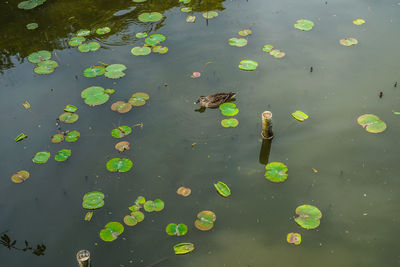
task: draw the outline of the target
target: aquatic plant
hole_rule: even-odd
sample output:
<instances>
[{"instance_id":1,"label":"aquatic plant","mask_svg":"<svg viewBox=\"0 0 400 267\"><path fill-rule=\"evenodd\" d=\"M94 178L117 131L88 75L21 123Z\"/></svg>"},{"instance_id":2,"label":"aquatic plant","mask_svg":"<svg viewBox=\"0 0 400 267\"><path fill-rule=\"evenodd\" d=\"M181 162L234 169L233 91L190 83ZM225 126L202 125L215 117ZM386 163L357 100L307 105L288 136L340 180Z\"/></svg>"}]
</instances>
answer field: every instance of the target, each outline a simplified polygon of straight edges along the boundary
<instances>
[{"instance_id":1,"label":"aquatic plant","mask_svg":"<svg viewBox=\"0 0 400 267\"><path fill-rule=\"evenodd\" d=\"M303 228L308 229L313 229L317 228L320 224L320 220L322 216L322 214L320 210L316 207L311 205L302 205L298 207L297 207L295 212L299 216L295 218L295 222Z\"/></svg>"},{"instance_id":2,"label":"aquatic plant","mask_svg":"<svg viewBox=\"0 0 400 267\"><path fill-rule=\"evenodd\" d=\"M265 168L266 169L265 176L266 178L272 182L282 182L286 180L288 175L287 174L288 169L286 165L280 162L271 162L267 164Z\"/></svg>"},{"instance_id":3,"label":"aquatic plant","mask_svg":"<svg viewBox=\"0 0 400 267\"><path fill-rule=\"evenodd\" d=\"M104 206L104 193L96 191L92 191L94 192L89 192L84 195L83 198L82 206L83 208L91 210L98 209Z\"/></svg>"},{"instance_id":4,"label":"aquatic plant","mask_svg":"<svg viewBox=\"0 0 400 267\"><path fill-rule=\"evenodd\" d=\"M100 237L103 241L110 242L116 240L120 234L121 235L124 231L124 228L122 224L118 222L110 222L105 225L105 227L100 232Z\"/></svg>"},{"instance_id":5,"label":"aquatic plant","mask_svg":"<svg viewBox=\"0 0 400 267\"><path fill-rule=\"evenodd\" d=\"M218 181L214 186L219 194L224 197L227 197L231 195L231 192L229 187L224 183L220 181Z\"/></svg>"},{"instance_id":6,"label":"aquatic plant","mask_svg":"<svg viewBox=\"0 0 400 267\"><path fill-rule=\"evenodd\" d=\"M214 227L214 223L216 220L216 216L214 212L206 210L207 211L202 211L197 214L197 219L196 219L194 224L196 228L202 231L207 231L213 228Z\"/></svg>"}]
</instances>

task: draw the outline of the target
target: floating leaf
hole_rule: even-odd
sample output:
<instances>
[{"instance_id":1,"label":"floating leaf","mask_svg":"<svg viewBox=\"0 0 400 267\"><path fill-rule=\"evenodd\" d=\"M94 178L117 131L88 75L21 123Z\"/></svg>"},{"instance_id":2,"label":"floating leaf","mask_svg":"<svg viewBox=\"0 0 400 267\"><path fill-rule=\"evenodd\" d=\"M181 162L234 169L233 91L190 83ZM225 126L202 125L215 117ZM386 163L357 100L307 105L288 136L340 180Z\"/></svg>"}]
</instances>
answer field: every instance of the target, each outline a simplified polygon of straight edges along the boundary
<instances>
[{"instance_id":1,"label":"floating leaf","mask_svg":"<svg viewBox=\"0 0 400 267\"><path fill-rule=\"evenodd\" d=\"M274 49L270 51L269 54L276 58L282 58L287 54L282 51L277 49Z\"/></svg>"},{"instance_id":2,"label":"floating leaf","mask_svg":"<svg viewBox=\"0 0 400 267\"><path fill-rule=\"evenodd\" d=\"M153 201L150 200L145 202L143 206L145 210L145 211L149 212L158 211L156 212L163 210L164 208L164 202L160 199L156 199Z\"/></svg>"},{"instance_id":3,"label":"floating leaf","mask_svg":"<svg viewBox=\"0 0 400 267\"><path fill-rule=\"evenodd\" d=\"M302 205L298 207L297 207L295 212L299 216L295 218L296 223L302 227L306 229L313 229L317 228L320 224L320 220L322 216L322 214L320 210L316 207L311 205Z\"/></svg>"},{"instance_id":4,"label":"floating leaf","mask_svg":"<svg viewBox=\"0 0 400 267\"><path fill-rule=\"evenodd\" d=\"M221 125L226 128L231 127L237 127L239 123L240 122L236 119L234 118L230 118L228 119L224 119L221 121Z\"/></svg>"},{"instance_id":5,"label":"floating leaf","mask_svg":"<svg viewBox=\"0 0 400 267\"><path fill-rule=\"evenodd\" d=\"M71 155L71 150L69 149L63 149L57 152L59 153L54 157L56 161L62 162L60 161L66 161Z\"/></svg>"},{"instance_id":6,"label":"floating leaf","mask_svg":"<svg viewBox=\"0 0 400 267\"><path fill-rule=\"evenodd\" d=\"M138 211L133 211L130 215L126 215L123 220L124 220L124 223L129 226L133 226L137 224L138 223L143 221L145 216L144 215L142 212Z\"/></svg>"},{"instance_id":7,"label":"floating leaf","mask_svg":"<svg viewBox=\"0 0 400 267\"><path fill-rule=\"evenodd\" d=\"M58 63L56 61L52 60L45 60L40 62L39 62L36 67L35 69L38 68L46 68L52 71L53 71L54 68L58 67Z\"/></svg>"},{"instance_id":8,"label":"floating leaf","mask_svg":"<svg viewBox=\"0 0 400 267\"><path fill-rule=\"evenodd\" d=\"M166 40L166 37L164 35L160 34L153 34L151 35L145 39L145 43L152 46L157 45L162 42Z\"/></svg>"},{"instance_id":9,"label":"floating leaf","mask_svg":"<svg viewBox=\"0 0 400 267\"><path fill-rule=\"evenodd\" d=\"M65 141L70 142L74 142L78 140L80 136L80 132L79 132L75 130L69 132L64 136L65 140Z\"/></svg>"},{"instance_id":10,"label":"floating leaf","mask_svg":"<svg viewBox=\"0 0 400 267\"><path fill-rule=\"evenodd\" d=\"M94 51L98 50L100 48L100 44L96 42L89 42L91 43L83 44L82 44L78 46L78 50L81 52L85 52Z\"/></svg>"},{"instance_id":11,"label":"floating leaf","mask_svg":"<svg viewBox=\"0 0 400 267\"><path fill-rule=\"evenodd\" d=\"M139 47L133 47L131 50L131 52L132 54L137 56L142 55L147 55L151 53L151 49L150 47L142 46L144 47L137 46Z\"/></svg>"},{"instance_id":12,"label":"floating leaf","mask_svg":"<svg viewBox=\"0 0 400 267\"><path fill-rule=\"evenodd\" d=\"M211 19L218 16L218 13L215 11L207 11L209 12L204 12L202 15L203 17L207 19Z\"/></svg>"},{"instance_id":13,"label":"floating leaf","mask_svg":"<svg viewBox=\"0 0 400 267\"><path fill-rule=\"evenodd\" d=\"M171 223L167 225L165 230L168 235L172 236L176 235L177 236L182 236L186 234L188 230L188 227L184 224L178 224L178 225L174 223Z\"/></svg>"},{"instance_id":14,"label":"floating leaf","mask_svg":"<svg viewBox=\"0 0 400 267\"><path fill-rule=\"evenodd\" d=\"M202 211L197 214L197 218L195 222L195 227L200 230L202 231L206 231L212 229L214 225L215 219L216 221L216 216L214 212L210 211Z\"/></svg>"},{"instance_id":15,"label":"floating leaf","mask_svg":"<svg viewBox=\"0 0 400 267\"><path fill-rule=\"evenodd\" d=\"M35 7L43 4L47 0L27 0L29 1L24 1L19 3L18 6L18 8L27 10L35 8Z\"/></svg>"},{"instance_id":16,"label":"floating leaf","mask_svg":"<svg viewBox=\"0 0 400 267\"><path fill-rule=\"evenodd\" d=\"M167 53L169 49L168 48L168 47L159 46L155 46L152 48L152 52L156 53L163 54Z\"/></svg>"},{"instance_id":17,"label":"floating leaf","mask_svg":"<svg viewBox=\"0 0 400 267\"><path fill-rule=\"evenodd\" d=\"M132 105L123 101L117 101L111 105L111 110L115 111L119 113L126 113L130 111L132 107Z\"/></svg>"},{"instance_id":18,"label":"floating leaf","mask_svg":"<svg viewBox=\"0 0 400 267\"><path fill-rule=\"evenodd\" d=\"M87 29L83 29L79 30L76 34L76 36L80 37L84 36L83 37L90 35L91 31Z\"/></svg>"},{"instance_id":19,"label":"floating leaf","mask_svg":"<svg viewBox=\"0 0 400 267\"><path fill-rule=\"evenodd\" d=\"M92 86L90 87L85 89L81 92L81 96L84 100L87 105L92 106L100 105L105 103L109 100L110 96L105 91L103 87L97 86Z\"/></svg>"},{"instance_id":20,"label":"floating leaf","mask_svg":"<svg viewBox=\"0 0 400 267\"><path fill-rule=\"evenodd\" d=\"M262 50L265 52L269 53L273 50L274 46L270 44L267 44L263 46Z\"/></svg>"},{"instance_id":21,"label":"floating leaf","mask_svg":"<svg viewBox=\"0 0 400 267\"><path fill-rule=\"evenodd\" d=\"M132 2L139 3L145 2L148 0L132 0Z\"/></svg>"},{"instance_id":22,"label":"floating leaf","mask_svg":"<svg viewBox=\"0 0 400 267\"><path fill-rule=\"evenodd\" d=\"M340 39L339 41L341 45L346 46L350 46L358 44L358 40L354 38L349 37L349 38Z\"/></svg>"},{"instance_id":23,"label":"floating leaf","mask_svg":"<svg viewBox=\"0 0 400 267\"><path fill-rule=\"evenodd\" d=\"M238 114L239 110L234 103L228 102L220 105L219 108L224 116L236 116L234 115Z\"/></svg>"},{"instance_id":24,"label":"floating leaf","mask_svg":"<svg viewBox=\"0 0 400 267\"><path fill-rule=\"evenodd\" d=\"M252 32L250 29L243 29L245 30L241 30L237 33L241 36L247 36L253 33Z\"/></svg>"},{"instance_id":25,"label":"floating leaf","mask_svg":"<svg viewBox=\"0 0 400 267\"><path fill-rule=\"evenodd\" d=\"M37 152L32 160L35 163L39 164L43 164L47 162L50 157L50 152L44 151L40 151L42 152Z\"/></svg>"},{"instance_id":26,"label":"floating leaf","mask_svg":"<svg viewBox=\"0 0 400 267\"><path fill-rule=\"evenodd\" d=\"M81 36L74 36L76 37L72 37L68 42L69 45L72 46L78 46L82 44L86 39L85 37Z\"/></svg>"},{"instance_id":27,"label":"floating leaf","mask_svg":"<svg viewBox=\"0 0 400 267\"><path fill-rule=\"evenodd\" d=\"M189 188L183 187L179 187L176 192L177 192L178 195L181 195L185 197L189 196L191 193L191 189Z\"/></svg>"},{"instance_id":28,"label":"floating leaf","mask_svg":"<svg viewBox=\"0 0 400 267\"><path fill-rule=\"evenodd\" d=\"M146 38L147 36L147 32L139 32L136 34L136 38Z\"/></svg>"},{"instance_id":29,"label":"floating leaf","mask_svg":"<svg viewBox=\"0 0 400 267\"><path fill-rule=\"evenodd\" d=\"M123 125L116 128L111 131L111 135L115 138L121 138L128 135L132 132L132 128L128 126Z\"/></svg>"},{"instance_id":30,"label":"floating leaf","mask_svg":"<svg viewBox=\"0 0 400 267\"><path fill-rule=\"evenodd\" d=\"M30 177L30 173L28 171L24 170L21 170L12 175L11 180L15 183L21 183L28 179Z\"/></svg>"},{"instance_id":31,"label":"floating leaf","mask_svg":"<svg viewBox=\"0 0 400 267\"><path fill-rule=\"evenodd\" d=\"M134 93L129 100L129 104L130 103L134 106L143 106L149 98L149 95L147 93L139 92L138 93Z\"/></svg>"},{"instance_id":32,"label":"floating leaf","mask_svg":"<svg viewBox=\"0 0 400 267\"><path fill-rule=\"evenodd\" d=\"M120 234L122 234L124 230L124 228L122 224L118 222L109 222L109 223L105 225L104 230L103 228L100 232L100 237L103 241L107 241L108 242L116 240Z\"/></svg>"},{"instance_id":33,"label":"floating leaf","mask_svg":"<svg viewBox=\"0 0 400 267\"><path fill-rule=\"evenodd\" d=\"M30 23L26 25L26 28L30 30L34 30L34 29L38 28L38 24L36 23Z\"/></svg>"},{"instance_id":34,"label":"floating leaf","mask_svg":"<svg viewBox=\"0 0 400 267\"><path fill-rule=\"evenodd\" d=\"M353 21L353 25L354 24L359 26L364 24L365 22L365 20L363 19L356 19Z\"/></svg>"},{"instance_id":35,"label":"floating leaf","mask_svg":"<svg viewBox=\"0 0 400 267\"><path fill-rule=\"evenodd\" d=\"M186 254L194 250L194 244L190 243L181 243L179 244L178 244L173 247L176 255L181 255Z\"/></svg>"},{"instance_id":36,"label":"floating leaf","mask_svg":"<svg viewBox=\"0 0 400 267\"><path fill-rule=\"evenodd\" d=\"M19 134L15 139L15 142L17 142L21 141L26 138L29 137L24 133Z\"/></svg>"},{"instance_id":37,"label":"floating leaf","mask_svg":"<svg viewBox=\"0 0 400 267\"><path fill-rule=\"evenodd\" d=\"M193 72L191 76L191 78L197 78L201 76L201 73L199 72Z\"/></svg>"},{"instance_id":38,"label":"floating leaf","mask_svg":"<svg viewBox=\"0 0 400 267\"><path fill-rule=\"evenodd\" d=\"M294 24L294 27L297 29L304 31L308 31L312 29L314 25L315 24L311 21L306 19L301 19L296 21L296 24Z\"/></svg>"},{"instance_id":39,"label":"floating leaf","mask_svg":"<svg viewBox=\"0 0 400 267\"><path fill-rule=\"evenodd\" d=\"M298 110L294 112L291 115L297 120L302 122L303 121L307 119L308 119L309 116L303 112Z\"/></svg>"},{"instance_id":40,"label":"floating leaf","mask_svg":"<svg viewBox=\"0 0 400 267\"><path fill-rule=\"evenodd\" d=\"M51 142L54 143L59 143L63 141L64 139L64 134L62 133L56 133L58 134L54 134L51 138Z\"/></svg>"},{"instance_id":41,"label":"floating leaf","mask_svg":"<svg viewBox=\"0 0 400 267\"><path fill-rule=\"evenodd\" d=\"M287 242L291 244L298 245L301 243L301 235L297 233L288 233L287 236Z\"/></svg>"},{"instance_id":42,"label":"floating leaf","mask_svg":"<svg viewBox=\"0 0 400 267\"><path fill-rule=\"evenodd\" d=\"M102 27L104 28L100 28L96 29L96 33L100 35L103 35L108 33L112 30L108 27Z\"/></svg>"},{"instance_id":43,"label":"floating leaf","mask_svg":"<svg viewBox=\"0 0 400 267\"><path fill-rule=\"evenodd\" d=\"M31 107L30 103L27 101L26 101L22 103L23 107L26 109L30 109Z\"/></svg>"},{"instance_id":44,"label":"floating leaf","mask_svg":"<svg viewBox=\"0 0 400 267\"><path fill-rule=\"evenodd\" d=\"M84 195L82 205L83 208L91 210L98 209L104 206L104 194L101 192L93 191L95 192L89 192Z\"/></svg>"},{"instance_id":45,"label":"floating leaf","mask_svg":"<svg viewBox=\"0 0 400 267\"><path fill-rule=\"evenodd\" d=\"M93 212L89 211L91 212L87 212L84 218L85 221L91 221L93 214Z\"/></svg>"},{"instance_id":46,"label":"floating leaf","mask_svg":"<svg viewBox=\"0 0 400 267\"><path fill-rule=\"evenodd\" d=\"M108 65L105 70L105 74L104 74L107 78L116 79L120 78L126 75L125 74L123 71L126 70L126 66L122 64L110 64L112 65Z\"/></svg>"},{"instance_id":47,"label":"floating leaf","mask_svg":"<svg viewBox=\"0 0 400 267\"><path fill-rule=\"evenodd\" d=\"M257 68L258 64L256 61L248 60L242 60L239 65L238 67L243 70L249 71L253 71Z\"/></svg>"},{"instance_id":48,"label":"floating leaf","mask_svg":"<svg viewBox=\"0 0 400 267\"><path fill-rule=\"evenodd\" d=\"M179 0L179 2L186 4L190 3L192 1L190 0Z\"/></svg>"},{"instance_id":49,"label":"floating leaf","mask_svg":"<svg viewBox=\"0 0 400 267\"><path fill-rule=\"evenodd\" d=\"M188 12L192 12L192 8L190 7L182 7L181 10L181 12L188 13Z\"/></svg>"},{"instance_id":50,"label":"floating leaf","mask_svg":"<svg viewBox=\"0 0 400 267\"><path fill-rule=\"evenodd\" d=\"M371 114L365 114L357 118L357 120L358 124L362 126L367 132L374 133L379 133L384 131L387 127L385 122L381 120L380 119L378 116Z\"/></svg>"},{"instance_id":51,"label":"floating leaf","mask_svg":"<svg viewBox=\"0 0 400 267\"><path fill-rule=\"evenodd\" d=\"M77 121L79 117L79 115L75 113L66 112L64 113L59 116L59 120L65 123L73 123Z\"/></svg>"},{"instance_id":52,"label":"floating leaf","mask_svg":"<svg viewBox=\"0 0 400 267\"><path fill-rule=\"evenodd\" d=\"M85 77L91 78L102 75L105 73L105 67L100 65L96 65L85 69L83 72L83 73Z\"/></svg>"},{"instance_id":53,"label":"floating leaf","mask_svg":"<svg viewBox=\"0 0 400 267\"><path fill-rule=\"evenodd\" d=\"M230 38L228 42L231 46L243 47L247 45L247 40L243 38Z\"/></svg>"},{"instance_id":54,"label":"floating leaf","mask_svg":"<svg viewBox=\"0 0 400 267\"><path fill-rule=\"evenodd\" d=\"M132 168L133 164L133 163L130 159L126 158L112 158L107 162L106 167L110 172L127 172Z\"/></svg>"},{"instance_id":55,"label":"floating leaf","mask_svg":"<svg viewBox=\"0 0 400 267\"><path fill-rule=\"evenodd\" d=\"M73 113L76 112L78 108L76 106L68 104L68 105L65 106L64 110L65 112L69 112Z\"/></svg>"},{"instance_id":56,"label":"floating leaf","mask_svg":"<svg viewBox=\"0 0 400 267\"><path fill-rule=\"evenodd\" d=\"M271 162L266 165L266 168L265 177L272 182L282 182L286 180L288 175L287 174L288 169L286 165L280 162Z\"/></svg>"},{"instance_id":57,"label":"floating leaf","mask_svg":"<svg viewBox=\"0 0 400 267\"><path fill-rule=\"evenodd\" d=\"M51 58L51 54L50 52L45 50L42 50L37 52L31 53L28 57L28 61L30 61L32 63L38 63L45 60L49 60Z\"/></svg>"},{"instance_id":58,"label":"floating leaf","mask_svg":"<svg viewBox=\"0 0 400 267\"><path fill-rule=\"evenodd\" d=\"M130 205L129 210L134 211L139 211L140 209L145 203L146 202L145 197L141 196L139 196L136 200L134 205L131 206Z\"/></svg>"},{"instance_id":59,"label":"floating leaf","mask_svg":"<svg viewBox=\"0 0 400 267\"><path fill-rule=\"evenodd\" d=\"M127 141L122 141L120 142L115 145L115 149L119 151L120 152L122 152L130 149L130 143Z\"/></svg>"},{"instance_id":60,"label":"floating leaf","mask_svg":"<svg viewBox=\"0 0 400 267\"><path fill-rule=\"evenodd\" d=\"M152 12L150 13L143 13L138 16L139 21L144 22L156 22L161 20L163 16L162 15L161 13L157 12Z\"/></svg>"},{"instance_id":61,"label":"floating leaf","mask_svg":"<svg viewBox=\"0 0 400 267\"><path fill-rule=\"evenodd\" d=\"M220 181L213 185L217 190L220 195L224 197L227 197L231 195L231 192L229 187L224 183Z\"/></svg>"},{"instance_id":62,"label":"floating leaf","mask_svg":"<svg viewBox=\"0 0 400 267\"><path fill-rule=\"evenodd\" d=\"M186 18L186 22L189 23L194 23L196 19L196 16L189 16Z\"/></svg>"}]
</instances>

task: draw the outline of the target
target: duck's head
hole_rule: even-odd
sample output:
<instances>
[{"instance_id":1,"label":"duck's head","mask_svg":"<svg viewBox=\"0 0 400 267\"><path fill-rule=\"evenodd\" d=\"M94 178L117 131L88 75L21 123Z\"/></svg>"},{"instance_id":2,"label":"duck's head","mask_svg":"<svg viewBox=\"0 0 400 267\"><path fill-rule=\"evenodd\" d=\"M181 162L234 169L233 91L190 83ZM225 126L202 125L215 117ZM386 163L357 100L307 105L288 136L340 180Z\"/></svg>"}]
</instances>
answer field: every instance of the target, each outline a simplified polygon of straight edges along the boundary
<instances>
[{"instance_id":1,"label":"duck's head","mask_svg":"<svg viewBox=\"0 0 400 267\"><path fill-rule=\"evenodd\" d=\"M203 101L203 99L204 101L206 97L204 96L200 96L196 102L193 103L196 104L197 104Z\"/></svg>"}]
</instances>

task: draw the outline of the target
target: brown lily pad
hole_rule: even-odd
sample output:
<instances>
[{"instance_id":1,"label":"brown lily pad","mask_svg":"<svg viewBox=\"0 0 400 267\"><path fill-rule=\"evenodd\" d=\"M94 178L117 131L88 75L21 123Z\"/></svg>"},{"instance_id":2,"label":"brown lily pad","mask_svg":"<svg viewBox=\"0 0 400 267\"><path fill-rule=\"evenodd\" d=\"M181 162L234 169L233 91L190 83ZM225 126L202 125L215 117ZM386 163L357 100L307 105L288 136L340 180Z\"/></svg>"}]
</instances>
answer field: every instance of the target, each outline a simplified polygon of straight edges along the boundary
<instances>
[{"instance_id":1,"label":"brown lily pad","mask_svg":"<svg viewBox=\"0 0 400 267\"><path fill-rule=\"evenodd\" d=\"M125 113L129 112L132 108L132 105L123 101L117 101L111 105L111 110L115 111L119 113Z\"/></svg>"},{"instance_id":2,"label":"brown lily pad","mask_svg":"<svg viewBox=\"0 0 400 267\"><path fill-rule=\"evenodd\" d=\"M21 170L12 175L11 180L15 183L21 183L28 179L30 175L31 174L27 171L25 170Z\"/></svg>"},{"instance_id":3,"label":"brown lily pad","mask_svg":"<svg viewBox=\"0 0 400 267\"><path fill-rule=\"evenodd\" d=\"M191 189L189 188L183 187L183 186L179 188L178 188L176 192L177 192L178 195L181 195L185 197L189 196L191 193Z\"/></svg>"},{"instance_id":4,"label":"brown lily pad","mask_svg":"<svg viewBox=\"0 0 400 267\"><path fill-rule=\"evenodd\" d=\"M120 141L122 142L118 142L115 146L115 149L119 151L120 152L122 152L130 149L130 143L127 141Z\"/></svg>"}]
</instances>

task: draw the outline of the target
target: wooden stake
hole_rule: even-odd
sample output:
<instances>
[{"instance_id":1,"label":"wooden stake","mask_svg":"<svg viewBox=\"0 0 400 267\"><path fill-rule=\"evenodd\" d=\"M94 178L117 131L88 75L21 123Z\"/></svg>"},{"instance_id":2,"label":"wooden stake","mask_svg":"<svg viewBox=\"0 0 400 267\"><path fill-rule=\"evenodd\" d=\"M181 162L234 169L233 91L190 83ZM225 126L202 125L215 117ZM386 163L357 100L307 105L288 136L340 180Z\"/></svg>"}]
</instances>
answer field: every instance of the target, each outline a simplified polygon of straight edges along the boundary
<instances>
[{"instance_id":1,"label":"wooden stake","mask_svg":"<svg viewBox=\"0 0 400 267\"><path fill-rule=\"evenodd\" d=\"M274 136L272 128L272 113L269 111L264 111L262 114L262 130L261 135L263 139L266 139L271 140Z\"/></svg>"},{"instance_id":2,"label":"wooden stake","mask_svg":"<svg viewBox=\"0 0 400 267\"><path fill-rule=\"evenodd\" d=\"M90 265L90 252L87 250L81 250L77 253L76 257L78 262L79 267L89 267Z\"/></svg>"}]
</instances>

